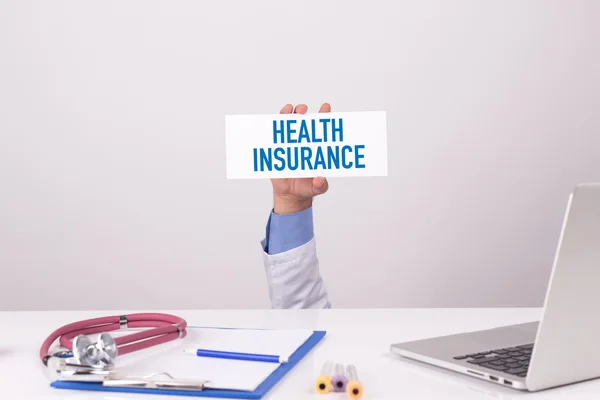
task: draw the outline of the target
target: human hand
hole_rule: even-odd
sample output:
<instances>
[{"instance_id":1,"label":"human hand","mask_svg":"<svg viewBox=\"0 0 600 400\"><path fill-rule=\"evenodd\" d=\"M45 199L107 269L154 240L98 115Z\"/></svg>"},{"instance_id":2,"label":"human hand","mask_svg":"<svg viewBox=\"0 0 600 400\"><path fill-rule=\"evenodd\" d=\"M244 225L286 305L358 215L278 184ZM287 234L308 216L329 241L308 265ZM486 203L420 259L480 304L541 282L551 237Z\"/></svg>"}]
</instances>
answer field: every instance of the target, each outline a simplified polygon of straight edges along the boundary
<instances>
[{"instance_id":1,"label":"human hand","mask_svg":"<svg viewBox=\"0 0 600 400\"><path fill-rule=\"evenodd\" d=\"M271 179L274 196L274 210L275 214L289 214L302 211L310 207L315 196L323 194L327 191L329 186L326 178L322 177L315 177L313 178L275 178ZM292 113L305 114L309 108L303 104L298 105L294 108L290 103L281 109L280 114L288 114ZM319 113L326 113L331 111L331 107L328 103L324 103L320 108Z\"/></svg>"}]
</instances>

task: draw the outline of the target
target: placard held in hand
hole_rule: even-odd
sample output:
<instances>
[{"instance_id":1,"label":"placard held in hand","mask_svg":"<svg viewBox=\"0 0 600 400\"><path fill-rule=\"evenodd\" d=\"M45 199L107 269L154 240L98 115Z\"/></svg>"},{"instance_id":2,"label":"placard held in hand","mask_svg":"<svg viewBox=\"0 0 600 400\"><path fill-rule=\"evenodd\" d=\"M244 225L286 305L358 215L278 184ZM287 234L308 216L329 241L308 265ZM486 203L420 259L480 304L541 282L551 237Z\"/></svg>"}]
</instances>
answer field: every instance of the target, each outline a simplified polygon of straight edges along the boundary
<instances>
[{"instance_id":1,"label":"placard held in hand","mask_svg":"<svg viewBox=\"0 0 600 400\"><path fill-rule=\"evenodd\" d=\"M386 115L385 111L364 111L362 112L350 112L299 114L233 115L226 115L226 158L228 179L292 178L323 176L329 177L374 176L387 176L387 148Z\"/></svg>"}]
</instances>

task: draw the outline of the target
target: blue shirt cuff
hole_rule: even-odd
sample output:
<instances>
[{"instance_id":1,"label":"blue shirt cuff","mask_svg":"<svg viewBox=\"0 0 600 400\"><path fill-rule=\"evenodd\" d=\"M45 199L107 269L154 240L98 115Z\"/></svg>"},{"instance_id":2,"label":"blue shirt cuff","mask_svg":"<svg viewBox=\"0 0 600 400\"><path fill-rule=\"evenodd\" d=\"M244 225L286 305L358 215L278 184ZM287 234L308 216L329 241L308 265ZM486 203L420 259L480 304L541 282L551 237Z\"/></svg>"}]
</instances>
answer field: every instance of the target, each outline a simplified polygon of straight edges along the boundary
<instances>
[{"instance_id":1,"label":"blue shirt cuff","mask_svg":"<svg viewBox=\"0 0 600 400\"><path fill-rule=\"evenodd\" d=\"M314 237L312 206L302 211L296 213L281 215L276 214L271 211L266 228L266 237L263 243L264 251L271 255L285 252L301 246L309 242Z\"/></svg>"}]
</instances>

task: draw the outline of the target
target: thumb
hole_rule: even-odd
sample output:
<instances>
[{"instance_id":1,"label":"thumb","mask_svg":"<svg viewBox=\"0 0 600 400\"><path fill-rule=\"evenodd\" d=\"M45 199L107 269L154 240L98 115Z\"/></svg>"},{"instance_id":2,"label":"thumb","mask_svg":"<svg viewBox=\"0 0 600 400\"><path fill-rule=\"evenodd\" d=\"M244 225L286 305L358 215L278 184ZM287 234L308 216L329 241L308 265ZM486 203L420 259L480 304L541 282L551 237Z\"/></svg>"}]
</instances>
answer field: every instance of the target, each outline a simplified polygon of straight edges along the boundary
<instances>
[{"instance_id":1,"label":"thumb","mask_svg":"<svg viewBox=\"0 0 600 400\"><path fill-rule=\"evenodd\" d=\"M318 195L323 194L328 190L328 183L326 178L322 177L317 177L312 180L312 190L314 195Z\"/></svg>"}]
</instances>

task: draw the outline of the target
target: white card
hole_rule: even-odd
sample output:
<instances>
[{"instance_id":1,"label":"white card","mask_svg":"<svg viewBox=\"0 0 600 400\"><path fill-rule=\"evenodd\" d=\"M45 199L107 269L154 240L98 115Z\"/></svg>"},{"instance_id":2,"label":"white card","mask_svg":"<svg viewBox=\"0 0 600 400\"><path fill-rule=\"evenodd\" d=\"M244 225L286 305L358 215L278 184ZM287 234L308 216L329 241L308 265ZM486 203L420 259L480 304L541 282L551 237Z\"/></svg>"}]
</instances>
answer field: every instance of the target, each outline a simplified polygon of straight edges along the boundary
<instances>
[{"instance_id":1,"label":"white card","mask_svg":"<svg viewBox=\"0 0 600 400\"><path fill-rule=\"evenodd\" d=\"M323 176L328 177L377 176L387 176L387 152L386 111L364 111L362 112L342 112L299 114L226 115L226 158L228 179L292 178Z\"/></svg>"}]
</instances>

